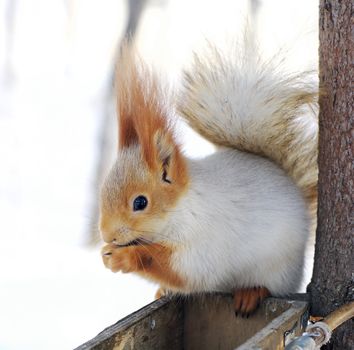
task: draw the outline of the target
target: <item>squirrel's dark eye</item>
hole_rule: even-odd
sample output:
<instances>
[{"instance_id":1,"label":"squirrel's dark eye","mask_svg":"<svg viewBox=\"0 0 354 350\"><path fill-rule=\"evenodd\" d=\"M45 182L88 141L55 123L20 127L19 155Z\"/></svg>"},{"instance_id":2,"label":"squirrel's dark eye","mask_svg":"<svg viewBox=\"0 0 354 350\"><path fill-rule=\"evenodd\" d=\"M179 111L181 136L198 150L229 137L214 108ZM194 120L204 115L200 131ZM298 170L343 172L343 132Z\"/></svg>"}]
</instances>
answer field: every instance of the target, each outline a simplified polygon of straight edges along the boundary
<instances>
[{"instance_id":1,"label":"squirrel's dark eye","mask_svg":"<svg viewBox=\"0 0 354 350\"><path fill-rule=\"evenodd\" d=\"M133 210L136 211L140 211L145 209L148 203L148 201L146 197L141 195L134 199L133 206Z\"/></svg>"}]
</instances>

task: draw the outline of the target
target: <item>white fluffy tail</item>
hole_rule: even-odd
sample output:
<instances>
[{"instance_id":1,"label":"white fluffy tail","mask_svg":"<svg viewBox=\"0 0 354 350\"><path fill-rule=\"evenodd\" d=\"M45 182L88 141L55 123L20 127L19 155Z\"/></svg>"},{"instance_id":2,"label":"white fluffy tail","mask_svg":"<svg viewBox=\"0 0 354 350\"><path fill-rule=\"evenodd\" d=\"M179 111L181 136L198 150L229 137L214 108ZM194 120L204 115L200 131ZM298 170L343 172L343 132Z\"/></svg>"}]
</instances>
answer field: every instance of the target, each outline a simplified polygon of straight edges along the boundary
<instances>
[{"instance_id":1,"label":"white fluffy tail","mask_svg":"<svg viewBox=\"0 0 354 350\"><path fill-rule=\"evenodd\" d=\"M316 206L317 188L317 104L318 90L316 80L311 73L289 74L283 71L284 62L278 57L263 63L256 53L246 50L240 54L224 54L213 47L207 55L196 55L191 69L185 72L183 90L179 103L179 110L192 128L214 144L233 148L267 157L273 160L289 174L302 191L312 209Z\"/></svg>"}]
</instances>

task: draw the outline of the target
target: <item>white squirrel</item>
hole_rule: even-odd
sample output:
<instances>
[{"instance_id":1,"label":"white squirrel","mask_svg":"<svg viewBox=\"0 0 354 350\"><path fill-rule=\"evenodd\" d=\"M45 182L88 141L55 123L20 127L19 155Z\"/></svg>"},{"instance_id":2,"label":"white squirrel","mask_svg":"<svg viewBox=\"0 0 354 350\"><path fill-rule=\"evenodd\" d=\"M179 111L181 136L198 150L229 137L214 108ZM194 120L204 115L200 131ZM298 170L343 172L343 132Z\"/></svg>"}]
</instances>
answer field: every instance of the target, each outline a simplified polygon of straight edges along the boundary
<instances>
[{"instance_id":1,"label":"white squirrel","mask_svg":"<svg viewBox=\"0 0 354 350\"><path fill-rule=\"evenodd\" d=\"M113 271L134 272L160 284L159 296L166 290L182 294L219 291L234 292L235 310L245 316L256 309L260 301L268 295L280 296L297 290L302 279L304 254L316 203L317 165L317 85L311 82L307 74L285 74L280 67L282 62L276 59L263 63L256 53L224 54L213 47L207 54L195 56L193 66L184 74L183 87L176 106L172 103L155 75L148 69L132 48L125 47L118 63L117 77L119 137L119 146L117 159L105 181L101 194L100 230L107 245L101 250L104 264ZM215 153L202 159L189 159L183 155L175 139L173 117L176 109L194 130L218 147Z\"/></svg>"}]
</instances>

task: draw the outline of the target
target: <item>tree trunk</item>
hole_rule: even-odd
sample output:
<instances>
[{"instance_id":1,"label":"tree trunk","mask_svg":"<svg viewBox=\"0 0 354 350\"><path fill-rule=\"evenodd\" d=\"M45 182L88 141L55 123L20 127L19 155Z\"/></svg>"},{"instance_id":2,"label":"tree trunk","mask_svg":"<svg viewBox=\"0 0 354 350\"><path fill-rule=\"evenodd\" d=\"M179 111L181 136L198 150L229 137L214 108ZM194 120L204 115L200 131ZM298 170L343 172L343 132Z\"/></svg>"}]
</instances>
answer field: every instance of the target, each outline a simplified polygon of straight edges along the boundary
<instances>
[{"instance_id":1,"label":"tree trunk","mask_svg":"<svg viewBox=\"0 0 354 350\"><path fill-rule=\"evenodd\" d=\"M353 0L320 0L320 46L319 53L320 85L322 92L320 97L319 134L319 186L318 220L313 277L308 289L311 295L311 314L317 316L325 316L339 306L354 299L354 254L353 250L354 230L354 157L354 146L353 142L354 134L354 7ZM335 331L331 341L325 348L330 349L354 349L354 320L350 320Z\"/></svg>"}]
</instances>

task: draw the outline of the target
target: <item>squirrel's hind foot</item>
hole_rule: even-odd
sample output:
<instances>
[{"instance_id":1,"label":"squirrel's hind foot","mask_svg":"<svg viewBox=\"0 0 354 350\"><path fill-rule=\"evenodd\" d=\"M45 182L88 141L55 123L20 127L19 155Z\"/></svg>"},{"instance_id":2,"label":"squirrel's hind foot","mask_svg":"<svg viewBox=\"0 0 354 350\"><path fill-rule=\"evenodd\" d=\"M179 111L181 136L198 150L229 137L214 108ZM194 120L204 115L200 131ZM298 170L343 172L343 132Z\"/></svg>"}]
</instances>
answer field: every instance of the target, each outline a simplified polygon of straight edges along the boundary
<instances>
[{"instance_id":1,"label":"squirrel's hind foot","mask_svg":"<svg viewBox=\"0 0 354 350\"><path fill-rule=\"evenodd\" d=\"M243 317L247 317L251 314L257 310L262 300L271 295L268 289L264 287L254 287L252 288L247 288L239 289L234 292L234 298L235 314L236 316L240 315Z\"/></svg>"}]
</instances>

